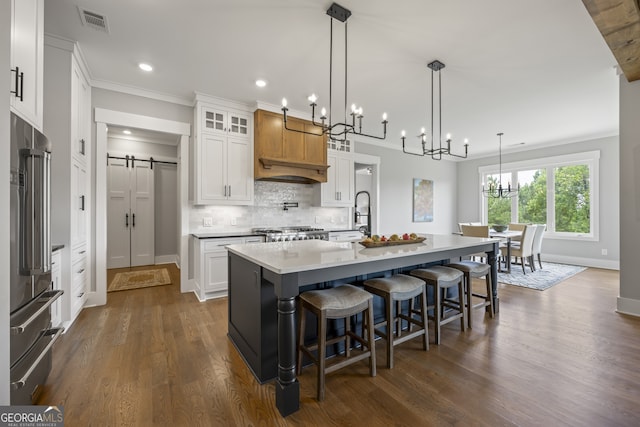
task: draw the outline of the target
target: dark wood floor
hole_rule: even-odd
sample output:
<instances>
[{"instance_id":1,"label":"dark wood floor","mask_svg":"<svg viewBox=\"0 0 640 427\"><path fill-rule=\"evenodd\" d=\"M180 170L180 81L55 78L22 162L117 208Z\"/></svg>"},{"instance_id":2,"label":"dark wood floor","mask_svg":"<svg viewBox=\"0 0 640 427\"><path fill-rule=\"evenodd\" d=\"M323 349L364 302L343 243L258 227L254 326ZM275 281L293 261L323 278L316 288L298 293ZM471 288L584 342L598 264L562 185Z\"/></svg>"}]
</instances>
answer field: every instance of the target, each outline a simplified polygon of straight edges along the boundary
<instances>
[{"instance_id":1,"label":"dark wood floor","mask_svg":"<svg viewBox=\"0 0 640 427\"><path fill-rule=\"evenodd\" d=\"M474 311L474 329L463 333L456 329L457 321L445 326L441 346L432 345L427 353L420 350L419 340L408 341L395 351L395 369L386 370L382 343L378 343L378 376L371 379L365 361L327 376L325 402L315 401L315 370L307 367L300 378L302 399L301 410L283 420L274 407L274 385L258 385L227 337L227 299L199 303L193 294L179 294L178 271L173 269L174 285L110 293L107 306L85 309L54 350L54 365L50 378L51 383L40 404L64 405L66 426L110 425L231 426L263 425L410 426L435 425L512 425L631 426L640 423L640 319L615 313L619 284L619 272L591 268L544 292L500 284L501 312L496 319L483 318L481 310Z\"/></svg>"}]
</instances>

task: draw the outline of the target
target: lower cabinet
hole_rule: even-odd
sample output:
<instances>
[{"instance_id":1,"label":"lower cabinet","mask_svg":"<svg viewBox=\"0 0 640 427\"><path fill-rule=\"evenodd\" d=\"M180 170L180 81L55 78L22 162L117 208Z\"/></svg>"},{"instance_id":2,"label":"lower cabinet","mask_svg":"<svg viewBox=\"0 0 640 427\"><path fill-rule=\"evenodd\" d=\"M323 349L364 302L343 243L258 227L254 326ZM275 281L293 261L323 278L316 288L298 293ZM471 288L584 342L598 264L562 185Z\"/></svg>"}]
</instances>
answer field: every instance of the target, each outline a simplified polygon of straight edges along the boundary
<instances>
[{"instance_id":1,"label":"lower cabinet","mask_svg":"<svg viewBox=\"0 0 640 427\"><path fill-rule=\"evenodd\" d=\"M234 244L238 244L258 242L262 242L263 238L259 236L254 236L250 237L224 238L210 238L202 239L194 238L195 268L195 291L196 295L200 301L213 298L224 297L228 295L228 258L226 246Z\"/></svg>"},{"instance_id":2,"label":"lower cabinet","mask_svg":"<svg viewBox=\"0 0 640 427\"><path fill-rule=\"evenodd\" d=\"M71 291L69 296L70 304L70 315L73 322L82 309L84 305L86 298L87 273L86 256L86 252L85 245L81 245L73 249L71 273Z\"/></svg>"},{"instance_id":3,"label":"lower cabinet","mask_svg":"<svg viewBox=\"0 0 640 427\"><path fill-rule=\"evenodd\" d=\"M52 289L57 290L61 289L61 271L62 257L61 250L57 250L52 253L51 262L51 267ZM65 296L63 293L63 296L55 301L51 306L51 317L52 327L59 327L62 323L62 301Z\"/></svg>"}]
</instances>

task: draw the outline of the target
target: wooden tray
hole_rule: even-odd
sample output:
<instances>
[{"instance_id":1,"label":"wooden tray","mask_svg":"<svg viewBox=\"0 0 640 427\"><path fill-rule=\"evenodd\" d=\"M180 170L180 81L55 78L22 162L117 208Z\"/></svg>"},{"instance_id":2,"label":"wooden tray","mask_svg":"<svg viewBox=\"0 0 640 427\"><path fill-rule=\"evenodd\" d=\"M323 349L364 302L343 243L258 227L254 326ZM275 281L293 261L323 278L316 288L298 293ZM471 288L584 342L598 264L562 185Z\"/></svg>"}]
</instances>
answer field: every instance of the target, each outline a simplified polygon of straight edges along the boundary
<instances>
[{"instance_id":1,"label":"wooden tray","mask_svg":"<svg viewBox=\"0 0 640 427\"><path fill-rule=\"evenodd\" d=\"M398 240L394 241L374 242L367 242L361 241L357 243L359 243L367 248L379 247L399 245L410 244L421 243L426 239L423 237L419 237L412 240Z\"/></svg>"}]
</instances>

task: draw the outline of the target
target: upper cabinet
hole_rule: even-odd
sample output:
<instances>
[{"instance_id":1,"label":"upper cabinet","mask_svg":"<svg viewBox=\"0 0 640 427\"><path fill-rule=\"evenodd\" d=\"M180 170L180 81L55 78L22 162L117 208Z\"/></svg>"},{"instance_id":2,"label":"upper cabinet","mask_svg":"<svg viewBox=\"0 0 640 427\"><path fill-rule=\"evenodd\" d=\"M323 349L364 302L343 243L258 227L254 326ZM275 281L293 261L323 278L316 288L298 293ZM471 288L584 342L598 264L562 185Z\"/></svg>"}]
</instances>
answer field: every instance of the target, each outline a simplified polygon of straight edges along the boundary
<instances>
[{"instance_id":1,"label":"upper cabinet","mask_svg":"<svg viewBox=\"0 0 640 427\"><path fill-rule=\"evenodd\" d=\"M327 154L326 135L322 135L321 128L308 121L288 116L286 129L284 125L282 114L263 110L255 110L254 119L256 124L255 137L254 175L256 179L263 179L304 182L327 182Z\"/></svg>"},{"instance_id":2,"label":"upper cabinet","mask_svg":"<svg viewBox=\"0 0 640 427\"><path fill-rule=\"evenodd\" d=\"M196 128L194 152L195 161L194 192L194 203L202 205L253 205L253 150L251 114L247 111L203 101L200 94L196 103Z\"/></svg>"},{"instance_id":3,"label":"upper cabinet","mask_svg":"<svg viewBox=\"0 0 640 427\"><path fill-rule=\"evenodd\" d=\"M44 22L43 18L44 8L43 0L11 0L11 85L10 104L11 110L33 124L38 129L42 131L43 127L43 56Z\"/></svg>"},{"instance_id":4,"label":"upper cabinet","mask_svg":"<svg viewBox=\"0 0 640 427\"><path fill-rule=\"evenodd\" d=\"M355 172L353 155L348 152L341 152L332 150L328 150L328 161L329 167L327 175L327 182L321 185L319 191L317 189L315 199L317 204L324 207L350 207L354 206L355 198Z\"/></svg>"}]
</instances>

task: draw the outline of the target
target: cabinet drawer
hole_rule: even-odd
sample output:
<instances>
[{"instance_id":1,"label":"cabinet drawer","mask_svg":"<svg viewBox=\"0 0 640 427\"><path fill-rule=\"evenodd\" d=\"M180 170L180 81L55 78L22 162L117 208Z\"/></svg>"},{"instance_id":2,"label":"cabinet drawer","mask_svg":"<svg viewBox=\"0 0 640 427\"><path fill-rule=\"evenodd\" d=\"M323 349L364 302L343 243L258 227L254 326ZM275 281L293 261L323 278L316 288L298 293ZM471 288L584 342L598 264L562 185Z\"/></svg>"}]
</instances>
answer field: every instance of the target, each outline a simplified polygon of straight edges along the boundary
<instances>
[{"instance_id":1,"label":"cabinet drawer","mask_svg":"<svg viewBox=\"0 0 640 427\"><path fill-rule=\"evenodd\" d=\"M83 243L83 244L77 246L72 249L71 260L72 264L77 262L82 259L86 258L87 251L86 246L87 245Z\"/></svg>"},{"instance_id":2,"label":"cabinet drawer","mask_svg":"<svg viewBox=\"0 0 640 427\"><path fill-rule=\"evenodd\" d=\"M208 239L203 243L203 247L205 252L225 250L225 246L233 244L239 244L243 243L243 238L233 238L231 239Z\"/></svg>"}]
</instances>

